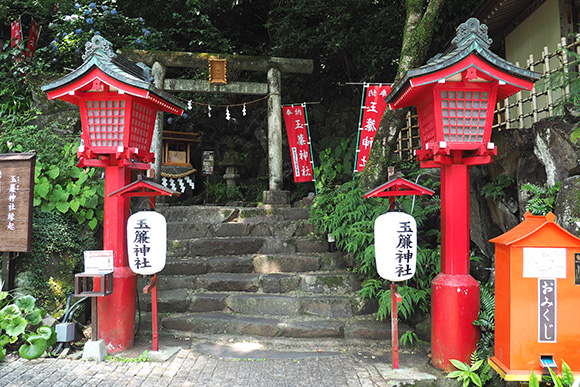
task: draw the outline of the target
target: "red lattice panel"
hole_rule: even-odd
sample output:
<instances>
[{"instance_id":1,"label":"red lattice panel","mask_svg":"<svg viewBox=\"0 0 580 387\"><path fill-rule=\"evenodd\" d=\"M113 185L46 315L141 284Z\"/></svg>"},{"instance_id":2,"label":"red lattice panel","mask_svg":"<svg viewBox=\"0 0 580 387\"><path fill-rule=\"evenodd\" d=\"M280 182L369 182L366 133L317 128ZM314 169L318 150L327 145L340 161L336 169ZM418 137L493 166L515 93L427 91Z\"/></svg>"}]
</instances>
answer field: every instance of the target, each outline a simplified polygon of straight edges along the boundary
<instances>
[{"instance_id":1,"label":"red lattice panel","mask_svg":"<svg viewBox=\"0 0 580 387\"><path fill-rule=\"evenodd\" d=\"M90 145L92 147L116 147L122 144L123 139L125 108L125 100L86 100L86 116Z\"/></svg>"},{"instance_id":2,"label":"red lattice panel","mask_svg":"<svg viewBox=\"0 0 580 387\"><path fill-rule=\"evenodd\" d=\"M436 137L435 118L433 112L433 99L432 94L428 94L426 97L420 100L417 105L417 110L419 118L419 123L422 146L425 150L427 143L431 143L436 141Z\"/></svg>"},{"instance_id":3,"label":"red lattice panel","mask_svg":"<svg viewBox=\"0 0 580 387\"><path fill-rule=\"evenodd\" d=\"M448 91L442 90L441 95L442 125L443 133L443 140L452 143L456 142L471 143L483 143L484 129L489 96L489 92L473 91Z\"/></svg>"},{"instance_id":4,"label":"red lattice panel","mask_svg":"<svg viewBox=\"0 0 580 387\"><path fill-rule=\"evenodd\" d=\"M142 104L137 101L133 101L133 106L131 124L131 136L129 144L129 147L133 147L143 151L149 151L151 136L154 126L154 122L156 113L153 109L146 105Z\"/></svg>"}]
</instances>

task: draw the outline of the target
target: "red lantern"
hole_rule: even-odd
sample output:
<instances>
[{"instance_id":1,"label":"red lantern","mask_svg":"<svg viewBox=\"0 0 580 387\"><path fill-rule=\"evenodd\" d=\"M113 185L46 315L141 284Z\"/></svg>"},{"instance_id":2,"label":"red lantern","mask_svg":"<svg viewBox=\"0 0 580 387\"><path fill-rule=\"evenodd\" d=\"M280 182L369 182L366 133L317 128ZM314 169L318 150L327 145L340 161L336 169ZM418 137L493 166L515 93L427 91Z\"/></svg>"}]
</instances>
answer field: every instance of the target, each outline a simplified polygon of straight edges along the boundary
<instances>
[{"instance_id":1,"label":"red lantern","mask_svg":"<svg viewBox=\"0 0 580 387\"><path fill-rule=\"evenodd\" d=\"M479 335L477 328L472 324L479 312L479 286L476 280L469 275L470 239L469 224L469 166L490 163L497 152L495 145L490 142L494 108L497 100L504 99L523 89L531 89L535 80L539 79L540 74L517 67L500 58L489 50L490 40L487 35L487 27L474 18L457 27L457 35L452 42L452 49L420 68L409 70L393 87L386 101L392 109L416 105L419 118L421 140L423 149L415 151L422 168L441 168L441 273L433 280L432 309L432 361L435 366L447 370L453 369L449 359L456 359L467 362L476 345Z\"/></svg>"},{"instance_id":2,"label":"red lantern","mask_svg":"<svg viewBox=\"0 0 580 387\"><path fill-rule=\"evenodd\" d=\"M150 69L145 65L133 63L113 52L111 43L97 34L86 46L85 62L78 68L59 80L42 87L50 99L60 99L80 106L82 128L81 143L77 151L80 167L88 166L105 167L104 250L114 250L113 293L98 299L98 337L104 339L109 353L119 352L133 347L135 310L136 277L128 265L126 242L126 222L129 215L129 198L113 194L131 183L131 169L147 170L154 157L150 150L157 112L162 111L182 115L183 105L174 97L154 87Z\"/></svg>"},{"instance_id":3,"label":"red lantern","mask_svg":"<svg viewBox=\"0 0 580 387\"><path fill-rule=\"evenodd\" d=\"M538 73L519 68L500 58L489 50L491 40L487 36L487 26L480 24L477 19L472 18L458 28L451 50L422 67L408 71L394 87L387 100L391 110L409 106L416 106L419 118L422 150L417 151L417 156L420 161L434 160L440 164L445 162L435 156L450 156L453 150L471 151L463 156L488 156L477 160L471 158L464 161L469 164L483 164L491 162L490 156L496 153L494 144L490 143L495 105L497 100L502 100L523 89L530 90L539 77ZM427 164L423 167L438 167L433 164Z\"/></svg>"},{"instance_id":4,"label":"red lantern","mask_svg":"<svg viewBox=\"0 0 580 387\"><path fill-rule=\"evenodd\" d=\"M49 99L61 99L80 107L82 127L81 144L78 150L80 161L79 166L97 166L102 167L114 165L143 169L150 168L146 163L154 161L154 154L149 152L155 124L156 112L161 111L181 115L183 110L176 98L156 88L152 84L150 69L144 65L131 62L113 52L111 43L97 34L88 45L87 52L83 57L85 61L81 66L63 78L42 88L47 94Z\"/></svg>"}]
</instances>

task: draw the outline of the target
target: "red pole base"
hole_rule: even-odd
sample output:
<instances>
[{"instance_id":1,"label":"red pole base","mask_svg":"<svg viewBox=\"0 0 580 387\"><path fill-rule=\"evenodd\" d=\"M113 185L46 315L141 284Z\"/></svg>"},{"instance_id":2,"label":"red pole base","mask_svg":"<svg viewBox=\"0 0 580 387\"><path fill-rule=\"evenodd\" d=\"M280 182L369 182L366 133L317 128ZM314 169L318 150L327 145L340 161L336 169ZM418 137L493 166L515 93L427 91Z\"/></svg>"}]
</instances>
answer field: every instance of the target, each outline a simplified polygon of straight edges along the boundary
<instances>
[{"instance_id":1,"label":"red pole base","mask_svg":"<svg viewBox=\"0 0 580 387\"><path fill-rule=\"evenodd\" d=\"M99 338L104 339L108 354L114 354L132 348L134 343L134 333L136 301L137 278L127 265L123 267L115 267L113 275L113 293L105 297L98 297L98 322Z\"/></svg>"},{"instance_id":2,"label":"red pole base","mask_svg":"<svg viewBox=\"0 0 580 387\"><path fill-rule=\"evenodd\" d=\"M469 275L452 275L440 273L432 282L432 365L447 372L456 369L448 360L455 359L468 363L471 355L476 348L476 344L479 338L479 329L472 324L477 318L479 311L479 283Z\"/></svg>"}]
</instances>

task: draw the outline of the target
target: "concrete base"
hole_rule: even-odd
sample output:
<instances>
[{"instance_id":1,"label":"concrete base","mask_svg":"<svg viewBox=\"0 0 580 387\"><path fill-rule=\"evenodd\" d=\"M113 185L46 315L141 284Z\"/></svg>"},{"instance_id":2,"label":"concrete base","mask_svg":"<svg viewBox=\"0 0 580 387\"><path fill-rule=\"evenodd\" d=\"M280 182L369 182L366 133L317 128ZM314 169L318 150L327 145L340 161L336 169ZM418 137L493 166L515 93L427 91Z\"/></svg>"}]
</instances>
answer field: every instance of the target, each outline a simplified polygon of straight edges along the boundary
<instances>
[{"instance_id":1,"label":"concrete base","mask_svg":"<svg viewBox=\"0 0 580 387\"><path fill-rule=\"evenodd\" d=\"M269 191L263 191L263 204L266 206L290 206L290 192L282 190L271 190Z\"/></svg>"},{"instance_id":2,"label":"concrete base","mask_svg":"<svg viewBox=\"0 0 580 387\"><path fill-rule=\"evenodd\" d=\"M83 350L82 360L104 361L107 355L105 343L103 339L98 340L91 340L85 343Z\"/></svg>"}]
</instances>

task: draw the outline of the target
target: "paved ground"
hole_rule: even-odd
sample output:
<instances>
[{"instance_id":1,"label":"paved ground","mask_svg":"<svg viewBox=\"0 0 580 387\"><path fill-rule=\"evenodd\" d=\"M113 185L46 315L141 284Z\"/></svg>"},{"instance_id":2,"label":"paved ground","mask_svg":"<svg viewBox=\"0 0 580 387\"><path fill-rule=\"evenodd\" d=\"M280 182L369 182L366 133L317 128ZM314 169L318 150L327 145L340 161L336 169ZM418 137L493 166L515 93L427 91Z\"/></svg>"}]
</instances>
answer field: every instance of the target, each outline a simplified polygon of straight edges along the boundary
<instances>
[{"instance_id":1,"label":"paved ground","mask_svg":"<svg viewBox=\"0 0 580 387\"><path fill-rule=\"evenodd\" d=\"M124 361L107 361L100 362L77 360L69 358L58 359L44 358L30 361L9 356L0 365L0 386L45 386L49 387L72 386L246 386L254 387L265 386L271 387L278 386L392 386L405 382L415 386L414 380L422 380L421 385L436 385L423 383L443 379L436 371L430 372L422 363L427 363L425 356L402 355L402 370L395 371L384 361L388 359L360 352L312 352L269 350L242 351L234 346L211 343L200 343L182 346L166 346L162 344L158 352L148 352L154 361L138 362L128 362L127 359L135 358L144 346L137 345L134 350L127 352Z\"/></svg>"}]
</instances>

